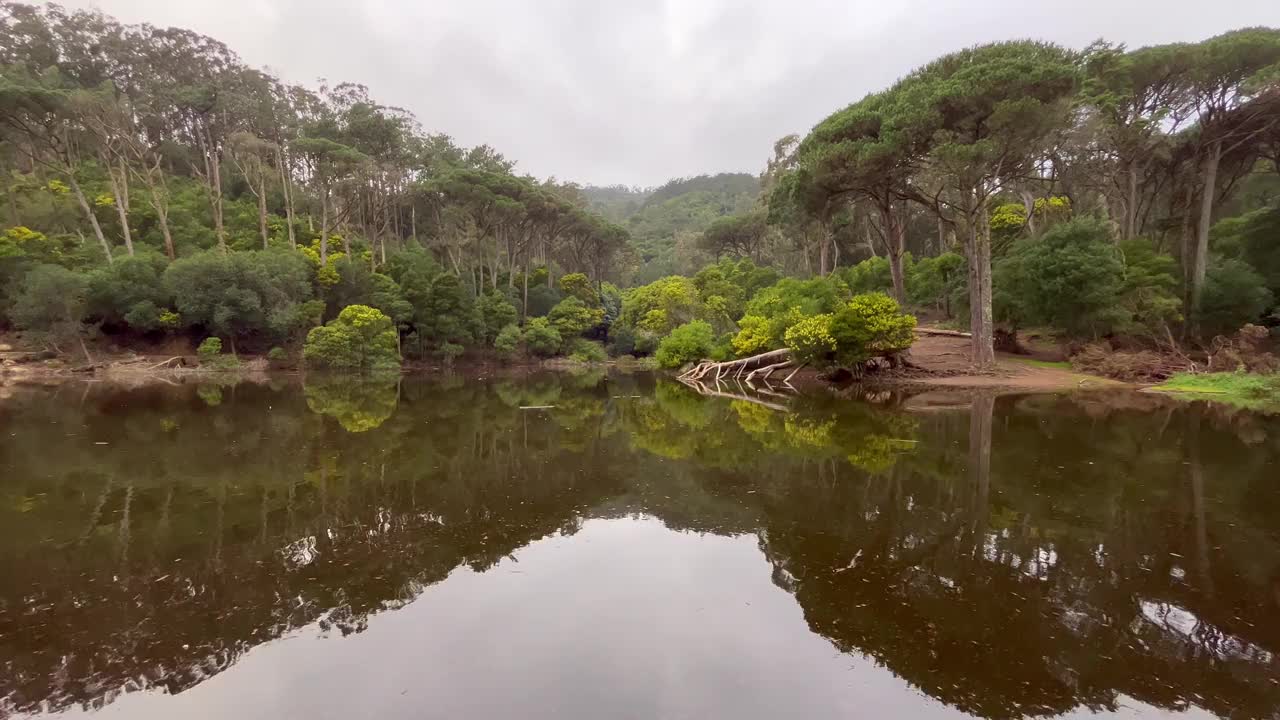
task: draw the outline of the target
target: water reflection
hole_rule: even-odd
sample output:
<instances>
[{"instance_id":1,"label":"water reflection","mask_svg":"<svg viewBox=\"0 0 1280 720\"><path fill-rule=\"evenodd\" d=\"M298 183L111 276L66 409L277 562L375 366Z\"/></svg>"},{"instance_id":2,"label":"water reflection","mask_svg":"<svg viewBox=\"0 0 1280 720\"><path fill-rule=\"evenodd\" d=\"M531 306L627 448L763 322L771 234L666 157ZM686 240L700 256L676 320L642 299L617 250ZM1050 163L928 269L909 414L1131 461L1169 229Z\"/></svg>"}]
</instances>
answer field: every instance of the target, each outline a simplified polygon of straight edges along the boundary
<instances>
[{"instance_id":1,"label":"water reflection","mask_svg":"<svg viewBox=\"0 0 1280 720\"><path fill-rule=\"evenodd\" d=\"M538 551L565 560L588 519L654 518L670 530L754 538L774 584L792 594L809 629L855 657L868 657L947 707L990 718L1054 715L1075 709L1114 710L1123 697L1174 711L1196 706L1223 717L1272 717L1279 706L1280 490L1273 481L1280 445L1274 419L1135 396L898 398L878 396L876 405L824 394L796 398L706 397L661 378L596 373L481 380L378 380L360 385L324 377L299 385L222 387L214 403L209 388L75 389L18 393L0 411L0 717L109 705L125 692L149 688L178 693L228 669L262 643L310 626L337 637L364 632L375 616L404 608L432 585L455 587L457 567L482 574L540 538L561 538L560 549ZM762 602L733 588L744 569L681 575L683 585ZM558 606L600 591L601 575L566 573ZM687 545L674 545L664 560L626 560L630 576L658 576ZM503 615L485 619L496 635L513 634L532 618ZM892 710L907 717L921 710L907 694ZM610 715L606 697L582 716Z\"/></svg>"}]
</instances>

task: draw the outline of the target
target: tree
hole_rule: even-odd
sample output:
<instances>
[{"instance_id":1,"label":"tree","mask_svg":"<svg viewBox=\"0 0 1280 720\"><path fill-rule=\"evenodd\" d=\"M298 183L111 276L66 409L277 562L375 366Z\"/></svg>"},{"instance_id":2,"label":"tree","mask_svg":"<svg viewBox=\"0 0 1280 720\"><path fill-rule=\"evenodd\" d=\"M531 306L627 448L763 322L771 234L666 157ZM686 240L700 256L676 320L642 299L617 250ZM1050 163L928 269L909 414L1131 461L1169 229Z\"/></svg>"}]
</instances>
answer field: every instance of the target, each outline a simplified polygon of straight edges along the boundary
<instances>
[{"instance_id":1,"label":"tree","mask_svg":"<svg viewBox=\"0 0 1280 720\"><path fill-rule=\"evenodd\" d=\"M708 322L697 320L680 325L660 342L656 354L657 363L664 368L677 368L688 363L700 360L708 356L715 341L714 331Z\"/></svg>"},{"instance_id":2,"label":"tree","mask_svg":"<svg viewBox=\"0 0 1280 720\"><path fill-rule=\"evenodd\" d=\"M577 337L600 325L603 320L603 310L586 306L577 296L570 296L563 300L552 309L546 318L556 328L562 338L566 340Z\"/></svg>"},{"instance_id":3,"label":"tree","mask_svg":"<svg viewBox=\"0 0 1280 720\"><path fill-rule=\"evenodd\" d=\"M501 331L514 324L517 318L517 312L514 306L506 297L496 290L491 290L479 298L476 303L476 308L481 320L483 337L486 343L493 343Z\"/></svg>"},{"instance_id":4,"label":"tree","mask_svg":"<svg viewBox=\"0 0 1280 720\"><path fill-rule=\"evenodd\" d=\"M559 352L562 342L562 337L556 328L544 317L536 317L530 319L526 324L523 334L523 341L526 348L529 352L542 357L551 357Z\"/></svg>"},{"instance_id":5,"label":"tree","mask_svg":"<svg viewBox=\"0 0 1280 720\"><path fill-rule=\"evenodd\" d=\"M41 333L56 350L59 343L73 341L78 342L87 362L93 362L84 340L84 320L86 315L88 284L87 278L83 275L56 265L39 265L26 275L11 311L11 315L17 327Z\"/></svg>"},{"instance_id":6,"label":"tree","mask_svg":"<svg viewBox=\"0 0 1280 720\"><path fill-rule=\"evenodd\" d=\"M314 328L308 333L303 351L304 358L308 364L325 368L365 372L393 369L400 365L398 337L391 319L377 309L361 305L354 305L343 309L337 318L322 326Z\"/></svg>"},{"instance_id":7,"label":"tree","mask_svg":"<svg viewBox=\"0 0 1280 720\"><path fill-rule=\"evenodd\" d=\"M1013 179L1037 176L1047 137L1069 122L1069 103L1077 86L1077 70L1072 54L1050 43L1010 42L977 47L948 55L909 75L889 92L883 115L895 132L911 139L903 142L919 151L942 182L932 193L917 188L911 196L944 218L965 228L968 259L973 362L983 368L995 364L992 307L992 259L988 217L989 199Z\"/></svg>"}]
</instances>

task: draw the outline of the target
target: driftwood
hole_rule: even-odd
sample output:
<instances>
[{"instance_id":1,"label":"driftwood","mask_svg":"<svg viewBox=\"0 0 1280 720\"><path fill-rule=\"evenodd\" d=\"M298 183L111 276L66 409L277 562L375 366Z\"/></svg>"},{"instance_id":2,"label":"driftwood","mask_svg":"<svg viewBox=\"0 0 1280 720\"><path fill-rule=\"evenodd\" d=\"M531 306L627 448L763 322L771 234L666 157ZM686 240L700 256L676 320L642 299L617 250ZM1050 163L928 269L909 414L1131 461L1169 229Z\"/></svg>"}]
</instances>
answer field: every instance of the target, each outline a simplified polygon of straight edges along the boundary
<instances>
[{"instance_id":1,"label":"driftwood","mask_svg":"<svg viewBox=\"0 0 1280 720\"><path fill-rule=\"evenodd\" d=\"M702 362L678 377L684 380L701 380L711 375L711 379L719 379L735 373L739 375L744 371L751 370L790 361L791 350L784 348L763 353L738 360L722 362Z\"/></svg>"},{"instance_id":2,"label":"driftwood","mask_svg":"<svg viewBox=\"0 0 1280 720\"><path fill-rule=\"evenodd\" d=\"M927 328L915 327L914 332L919 335L969 338L973 337L971 333L933 328Z\"/></svg>"},{"instance_id":3,"label":"driftwood","mask_svg":"<svg viewBox=\"0 0 1280 720\"><path fill-rule=\"evenodd\" d=\"M53 359L58 357L57 353L51 350L42 350L26 352L22 351L10 352L0 352L0 362L7 361L12 361L18 364Z\"/></svg>"},{"instance_id":4,"label":"driftwood","mask_svg":"<svg viewBox=\"0 0 1280 720\"><path fill-rule=\"evenodd\" d=\"M183 367L187 366L187 362L185 356L175 356L164 361L150 366L145 369L150 370L158 369L163 367L168 368Z\"/></svg>"}]
</instances>

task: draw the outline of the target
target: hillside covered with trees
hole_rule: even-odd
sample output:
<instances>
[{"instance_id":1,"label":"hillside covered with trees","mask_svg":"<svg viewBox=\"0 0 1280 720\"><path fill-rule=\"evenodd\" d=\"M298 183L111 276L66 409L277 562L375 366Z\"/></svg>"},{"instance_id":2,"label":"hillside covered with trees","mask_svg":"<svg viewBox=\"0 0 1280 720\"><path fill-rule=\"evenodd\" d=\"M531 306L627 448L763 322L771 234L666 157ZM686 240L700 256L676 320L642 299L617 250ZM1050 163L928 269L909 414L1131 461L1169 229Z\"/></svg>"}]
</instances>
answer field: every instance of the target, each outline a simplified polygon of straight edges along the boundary
<instances>
[{"instance_id":1,"label":"hillside covered with trees","mask_svg":"<svg viewBox=\"0 0 1280 720\"><path fill-rule=\"evenodd\" d=\"M655 354L663 365L736 358L785 347L814 365L854 365L910 346L911 311L973 331L973 359L979 367L993 364L996 340L1035 326L1096 350L1178 355L1200 348L1218 352L1242 325L1275 325L1280 281L1280 29L1248 28L1196 42L1133 49L1101 41L1081 50L1022 40L975 47L944 56L775 144L760 175L724 174L677 179L657 188L589 187L526 176L494 147L462 147L352 83L298 87L245 64L230 47L188 30L124 24L98 13L2 2L0 23L0 330L19 330L58 353L91 355L96 335L128 345L177 337L205 345L206 354L271 351L276 358L354 369L398 364L400 357L452 359L470 351L516 356Z\"/></svg>"}]
</instances>

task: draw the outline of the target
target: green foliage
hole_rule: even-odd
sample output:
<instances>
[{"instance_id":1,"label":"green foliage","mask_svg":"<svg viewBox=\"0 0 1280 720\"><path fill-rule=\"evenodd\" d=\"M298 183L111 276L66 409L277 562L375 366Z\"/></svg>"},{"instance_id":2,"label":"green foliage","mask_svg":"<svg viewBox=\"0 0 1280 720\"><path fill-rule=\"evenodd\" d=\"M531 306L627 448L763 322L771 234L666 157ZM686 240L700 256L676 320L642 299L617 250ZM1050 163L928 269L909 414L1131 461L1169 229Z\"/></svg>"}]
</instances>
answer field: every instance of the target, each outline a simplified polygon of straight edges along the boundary
<instances>
[{"instance_id":1,"label":"green foliage","mask_svg":"<svg viewBox=\"0 0 1280 720\"><path fill-rule=\"evenodd\" d=\"M302 354L308 364L318 367L360 372L383 371L398 367L400 363L397 334L390 318L377 309L366 306L354 305L343 309L337 318L322 326L314 328L308 333Z\"/></svg>"},{"instance_id":2,"label":"green foliage","mask_svg":"<svg viewBox=\"0 0 1280 720\"><path fill-rule=\"evenodd\" d=\"M758 292L746 305L746 314L739 321L739 331L732 344L738 355L749 355L784 347L786 330L805 317L835 312L851 295L844 281L835 277L821 277L807 280L785 278Z\"/></svg>"},{"instance_id":3,"label":"green foliage","mask_svg":"<svg viewBox=\"0 0 1280 720\"><path fill-rule=\"evenodd\" d=\"M271 348L267 355L267 359L272 367L280 368L286 366L289 361L288 353L282 348L277 346Z\"/></svg>"},{"instance_id":4,"label":"green foliage","mask_svg":"<svg viewBox=\"0 0 1280 720\"><path fill-rule=\"evenodd\" d=\"M1019 325L1040 324L1058 328L1077 336L1095 336L1107 333L1127 322L1119 303L1124 286L1122 256L1110 239L1108 229L1100 222L1091 218L1082 218L1053 227L1040 238L1020 240L996 266L994 279L996 313L998 318Z\"/></svg>"},{"instance_id":5,"label":"green foliage","mask_svg":"<svg viewBox=\"0 0 1280 720\"><path fill-rule=\"evenodd\" d=\"M476 302L476 309L479 315L484 342L492 344L502 330L516 322L517 314L515 306L502 294L495 290L491 290L479 298Z\"/></svg>"},{"instance_id":6,"label":"green foliage","mask_svg":"<svg viewBox=\"0 0 1280 720\"><path fill-rule=\"evenodd\" d=\"M677 326L695 319L705 318L707 312L694 281L687 277L672 276L657 280L649 284L629 290L623 295L623 306L620 322L626 326L660 335L668 333Z\"/></svg>"},{"instance_id":7,"label":"green foliage","mask_svg":"<svg viewBox=\"0 0 1280 720\"><path fill-rule=\"evenodd\" d=\"M600 303L600 295L585 273L570 273L560 277L559 285L563 298L576 298L588 307L598 307Z\"/></svg>"},{"instance_id":8,"label":"green foliage","mask_svg":"<svg viewBox=\"0 0 1280 720\"><path fill-rule=\"evenodd\" d=\"M56 265L37 265L24 279L10 312L11 318L18 327L39 333L55 344L82 338L84 330L83 323L87 308L88 282L86 276Z\"/></svg>"},{"instance_id":9,"label":"green foliage","mask_svg":"<svg viewBox=\"0 0 1280 720\"><path fill-rule=\"evenodd\" d=\"M579 336L600 325L604 314L602 309L589 307L577 297L571 295L563 300L552 309L547 318L563 339L568 340Z\"/></svg>"},{"instance_id":10,"label":"green foliage","mask_svg":"<svg viewBox=\"0 0 1280 720\"><path fill-rule=\"evenodd\" d=\"M521 339L521 334L519 326L513 323L505 326L500 330L494 339L493 345L500 355L509 358L514 357L519 350Z\"/></svg>"},{"instance_id":11,"label":"green foliage","mask_svg":"<svg viewBox=\"0 0 1280 720\"><path fill-rule=\"evenodd\" d=\"M785 334L785 342L797 361L822 366L829 364L837 349L837 343L831 331L833 314L821 314L803 318L788 328Z\"/></svg>"},{"instance_id":12,"label":"green foliage","mask_svg":"<svg viewBox=\"0 0 1280 720\"><path fill-rule=\"evenodd\" d=\"M311 273L306 259L297 253L281 250L228 253L208 252L177 260L170 264L163 274L164 287L173 299L177 311L188 326L198 326L221 336L282 340L303 327L308 318L306 303L312 299Z\"/></svg>"},{"instance_id":13,"label":"green foliage","mask_svg":"<svg viewBox=\"0 0 1280 720\"><path fill-rule=\"evenodd\" d=\"M967 259L958 253L948 252L934 257L927 257L915 262L907 281L908 300L918 306L931 306L943 310L948 319L953 316L953 307L958 302L962 302L967 292Z\"/></svg>"},{"instance_id":14,"label":"green foliage","mask_svg":"<svg viewBox=\"0 0 1280 720\"><path fill-rule=\"evenodd\" d=\"M213 336L211 336L204 339L197 348L197 355L200 359L202 363L214 361L223 353L223 347L221 339Z\"/></svg>"},{"instance_id":15,"label":"green foliage","mask_svg":"<svg viewBox=\"0 0 1280 720\"><path fill-rule=\"evenodd\" d=\"M606 347L608 354L613 357L618 357L635 354L636 348L636 332L630 328L619 324L611 328L609 334L609 340Z\"/></svg>"},{"instance_id":16,"label":"green foliage","mask_svg":"<svg viewBox=\"0 0 1280 720\"><path fill-rule=\"evenodd\" d=\"M161 281L167 262L163 256L149 252L120 258L110 265L100 267L90 275L88 298L90 314L109 324L124 324L137 331L144 332L162 328L161 315L171 301Z\"/></svg>"},{"instance_id":17,"label":"green foliage","mask_svg":"<svg viewBox=\"0 0 1280 720\"><path fill-rule=\"evenodd\" d=\"M656 353L657 363L664 368L677 368L689 362L695 362L709 356L715 341L715 334L710 324L700 319L683 324L676 328L659 343Z\"/></svg>"},{"instance_id":18,"label":"green foliage","mask_svg":"<svg viewBox=\"0 0 1280 720\"><path fill-rule=\"evenodd\" d=\"M475 341L476 332L481 323L471 298L456 276L446 273L429 276L419 272L413 272L405 276L401 283L405 297L413 307L413 326L416 331L418 342L433 348L448 342L466 345Z\"/></svg>"},{"instance_id":19,"label":"green foliage","mask_svg":"<svg viewBox=\"0 0 1280 720\"><path fill-rule=\"evenodd\" d=\"M1247 323L1256 322L1272 304L1274 299L1263 278L1248 264L1240 260L1215 257L1209 263L1199 311L1192 318L1201 338L1208 340L1217 335L1229 335Z\"/></svg>"},{"instance_id":20,"label":"green foliage","mask_svg":"<svg viewBox=\"0 0 1280 720\"><path fill-rule=\"evenodd\" d=\"M604 346L600 343L582 338L575 338L566 343L565 354L575 361L585 363L603 363L609 358Z\"/></svg>"},{"instance_id":21,"label":"green foliage","mask_svg":"<svg viewBox=\"0 0 1280 720\"><path fill-rule=\"evenodd\" d=\"M1121 242L1119 247L1124 266L1119 302L1125 316L1117 331L1122 333L1164 342L1171 334L1170 328L1182 320L1177 263L1171 256L1158 253L1150 241L1141 238Z\"/></svg>"},{"instance_id":22,"label":"green foliage","mask_svg":"<svg viewBox=\"0 0 1280 720\"><path fill-rule=\"evenodd\" d=\"M528 307L525 315L532 317L539 317L546 316L562 299L561 294L556 290L543 285L529 287L528 296Z\"/></svg>"},{"instance_id":23,"label":"green foliage","mask_svg":"<svg viewBox=\"0 0 1280 720\"><path fill-rule=\"evenodd\" d=\"M464 354L465 348L461 345L449 342L441 344L439 350L439 354L443 362L446 367L451 366L457 358Z\"/></svg>"},{"instance_id":24,"label":"green foliage","mask_svg":"<svg viewBox=\"0 0 1280 720\"><path fill-rule=\"evenodd\" d=\"M545 317L536 317L527 321L523 334L523 342L528 352L541 357L550 357L556 355L561 348L562 340L560 333Z\"/></svg>"},{"instance_id":25,"label":"green foliage","mask_svg":"<svg viewBox=\"0 0 1280 720\"><path fill-rule=\"evenodd\" d=\"M844 270L844 279L850 291L854 293L877 292L891 292L893 285L890 264L887 257L872 257ZM903 260L903 268L904 274L908 280L907 291L911 291L910 280L913 276L914 266L914 260L910 253L905 253Z\"/></svg>"},{"instance_id":26,"label":"green foliage","mask_svg":"<svg viewBox=\"0 0 1280 720\"><path fill-rule=\"evenodd\" d=\"M693 281L701 300L711 315L720 323L728 324L743 314L747 300L761 289L777 282L779 274L775 270L756 266L748 257L737 261L726 258L713 265L705 267L694 276Z\"/></svg>"},{"instance_id":27,"label":"green foliage","mask_svg":"<svg viewBox=\"0 0 1280 720\"><path fill-rule=\"evenodd\" d=\"M852 367L873 357L890 355L907 350L914 341L915 317L902 313L899 305L894 299L882 293L868 293L854 296L845 306L836 311L830 321L829 328L830 335L835 341L835 361L842 366Z\"/></svg>"}]
</instances>

